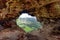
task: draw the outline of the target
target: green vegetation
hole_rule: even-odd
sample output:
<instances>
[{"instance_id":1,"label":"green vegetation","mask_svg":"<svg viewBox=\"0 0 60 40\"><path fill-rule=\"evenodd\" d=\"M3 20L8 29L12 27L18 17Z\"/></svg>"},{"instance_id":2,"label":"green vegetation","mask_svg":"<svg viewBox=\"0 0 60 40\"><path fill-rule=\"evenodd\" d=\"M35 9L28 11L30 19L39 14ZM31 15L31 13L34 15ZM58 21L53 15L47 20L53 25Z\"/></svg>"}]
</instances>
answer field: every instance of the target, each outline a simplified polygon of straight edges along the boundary
<instances>
[{"instance_id":1,"label":"green vegetation","mask_svg":"<svg viewBox=\"0 0 60 40\"><path fill-rule=\"evenodd\" d=\"M24 32L30 32L37 29L41 27L40 21L39 23L36 19L32 18L21 18L16 20L18 26L20 27L24 30L26 31Z\"/></svg>"}]
</instances>

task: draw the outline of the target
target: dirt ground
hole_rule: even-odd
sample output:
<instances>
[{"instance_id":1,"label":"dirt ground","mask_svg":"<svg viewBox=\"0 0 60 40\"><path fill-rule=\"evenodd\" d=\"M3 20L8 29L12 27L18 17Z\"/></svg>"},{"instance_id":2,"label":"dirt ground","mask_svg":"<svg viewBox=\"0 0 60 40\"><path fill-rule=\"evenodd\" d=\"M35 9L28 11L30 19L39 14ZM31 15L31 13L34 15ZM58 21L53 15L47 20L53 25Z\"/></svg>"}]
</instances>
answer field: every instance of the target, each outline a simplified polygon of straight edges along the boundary
<instances>
[{"instance_id":1,"label":"dirt ground","mask_svg":"<svg viewBox=\"0 0 60 40\"><path fill-rule=\"evenodd\" d=\"M9 25L5 24L5 26L8 26L6 28L3 27L4 28L0 27L0 40L60 40L60 32L58 32L55 30L55 32L53 31L53 28L58 27L60 26L60 20L55 21L55 20L50 20L51 22L50 23L47 20L44 20L45 24L44 23L42 29L39 29L32 32L31 33L26 33L22 29L17 26L14 21L7 22L9 23ZM45 21L47 21L46 23ZM11 26L10 28L9 26ZM57 28L56 29L57 29ZM59 29L60 30L60 29Z\"/></svg>"}]
</instances>

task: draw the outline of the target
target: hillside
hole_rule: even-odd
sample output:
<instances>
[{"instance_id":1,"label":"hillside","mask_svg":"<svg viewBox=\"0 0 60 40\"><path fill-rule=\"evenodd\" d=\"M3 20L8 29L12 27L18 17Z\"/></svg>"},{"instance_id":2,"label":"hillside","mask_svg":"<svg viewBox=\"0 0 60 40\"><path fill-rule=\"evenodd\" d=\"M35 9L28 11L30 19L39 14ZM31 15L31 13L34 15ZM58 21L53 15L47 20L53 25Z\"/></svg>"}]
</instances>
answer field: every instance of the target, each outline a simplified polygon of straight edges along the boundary
<instances>
[{"instance_id":1,"label":"hillside","mask_svg":"<svg viewBox=\"0 0 60 40\"><path fill-rule=\"evenodd\" d=\"M30 32L37 29L41 27L41 24L37 21L36 17L30 16L30 17L26 15L25 16L25 18L23 14L23 16L20 16L16 21L18 26L22 28L24 30L26 31L24 32Z\"/></svg>"}]
</instances>

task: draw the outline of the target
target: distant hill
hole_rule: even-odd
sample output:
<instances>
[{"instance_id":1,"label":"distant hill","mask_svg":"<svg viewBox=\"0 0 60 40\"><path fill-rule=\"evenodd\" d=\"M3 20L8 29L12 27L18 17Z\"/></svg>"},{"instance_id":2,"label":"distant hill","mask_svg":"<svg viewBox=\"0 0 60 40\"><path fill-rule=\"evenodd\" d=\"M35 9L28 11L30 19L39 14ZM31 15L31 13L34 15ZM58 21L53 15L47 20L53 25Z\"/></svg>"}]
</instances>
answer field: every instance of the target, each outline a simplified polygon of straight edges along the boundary
<instances>
[{"instance_id":1,"label":"distant hill","mask_svg":"<svg viewBox=\"0 0 60 40\"><path fill-rule=\"evenodd\" d=\"M24 17L26 18L22 17L19 17L17 20L17 25L19 25L19 27L20 27L26 31L27 32L31 32L29 31L35 30L39 28L40 28L41 25L40 22L37 21L36 17Z\"/></svg>"},{"instance_id":2,"label":"distant hill","mask_svg":"<svg viewBox=\"0 0 60 40\"><path fill-rule=\"evenodd\" d=\"M30 27L36 27L40 26L39 22L34 18L20 18L20 24L22 24L26 25Z\"/></svg>"}]
</instances>

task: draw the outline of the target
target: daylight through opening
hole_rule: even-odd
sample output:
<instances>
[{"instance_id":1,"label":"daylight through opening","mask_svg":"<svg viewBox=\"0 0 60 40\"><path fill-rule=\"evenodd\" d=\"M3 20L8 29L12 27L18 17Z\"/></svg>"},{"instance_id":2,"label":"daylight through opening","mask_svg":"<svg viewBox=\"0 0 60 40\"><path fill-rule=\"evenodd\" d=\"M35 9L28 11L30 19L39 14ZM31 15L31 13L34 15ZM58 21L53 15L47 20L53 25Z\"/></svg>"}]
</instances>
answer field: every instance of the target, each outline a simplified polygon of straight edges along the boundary
<instances>
[{"instance_id":1,"label":"daylight through opening","mask_svg":"<svg viewBox=\"0 0 60 40\"><path fill-rule=\"evenodd\" d=\"M29 15L29 13L25 12L26 13L21 13L21 14L16 21L18 26L22 28L25 32L30 32L34 30L36 30L41 27L41 23L36 20L38 19L34 16Z\"/></svg>"}]
</instances>

